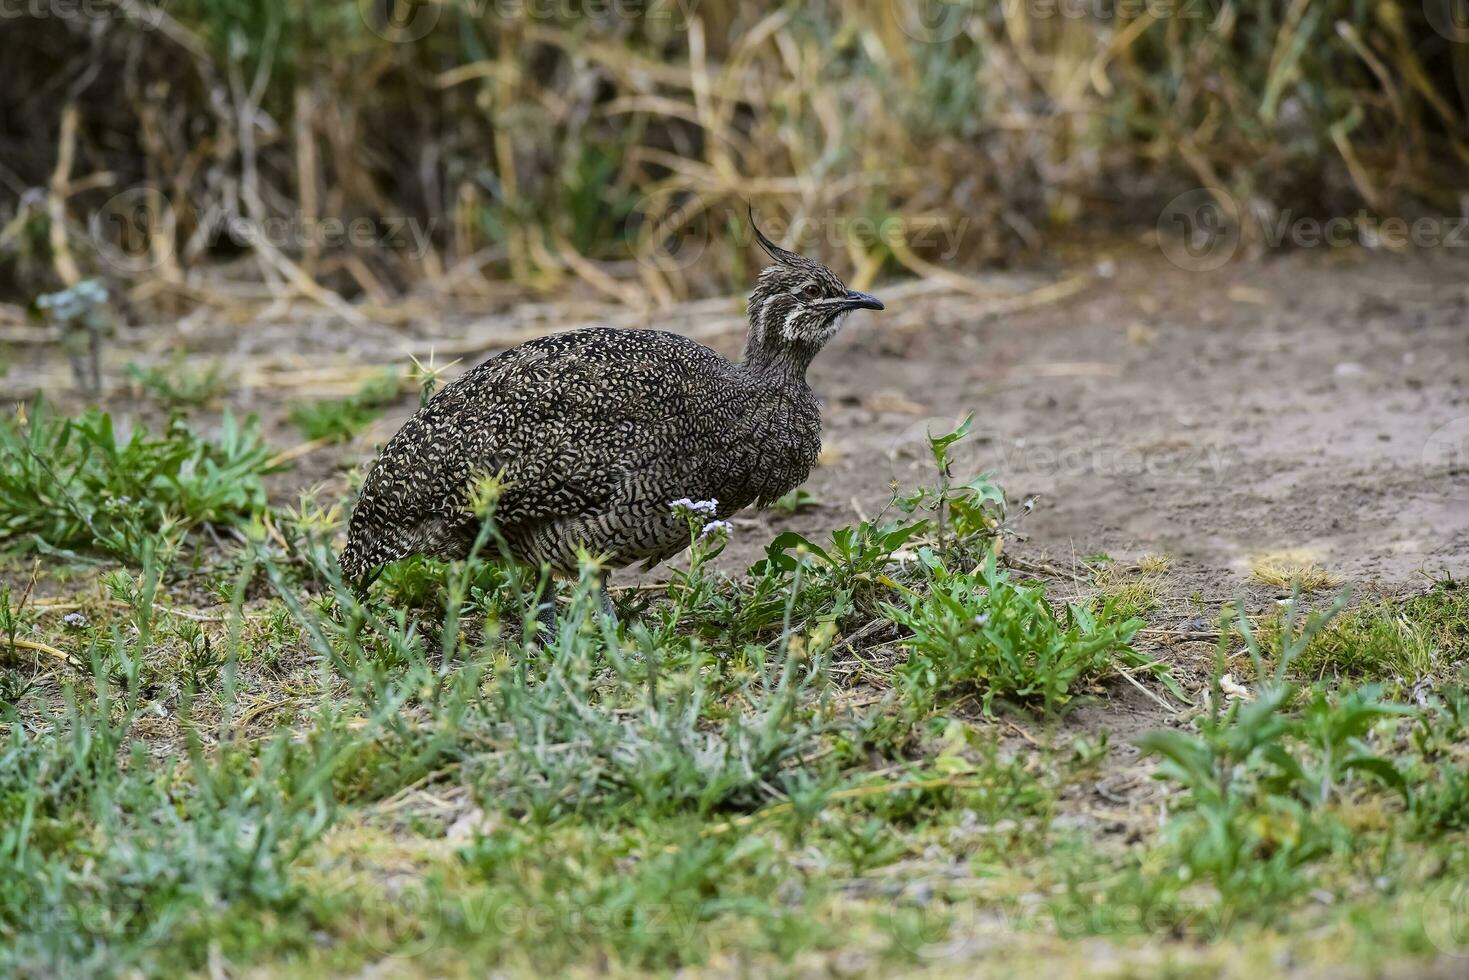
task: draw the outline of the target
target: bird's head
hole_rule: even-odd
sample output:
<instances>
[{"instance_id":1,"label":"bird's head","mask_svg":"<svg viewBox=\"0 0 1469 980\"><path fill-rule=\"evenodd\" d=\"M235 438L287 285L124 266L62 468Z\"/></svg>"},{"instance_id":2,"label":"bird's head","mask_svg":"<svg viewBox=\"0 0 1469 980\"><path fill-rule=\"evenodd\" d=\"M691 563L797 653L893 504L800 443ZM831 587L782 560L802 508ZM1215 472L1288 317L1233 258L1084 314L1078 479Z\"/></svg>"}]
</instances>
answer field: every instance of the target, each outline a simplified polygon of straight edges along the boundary
<instances>
[{"instance_id":1,"label":"bird's head","mask_svg":"<svg viewBox=\"0 0 1469 980\"><path fill-rule=\"evenodd\" d=\"M774 261L760 273L749 299L750 331L746 354L747 361L774 359L795 361L803 368L811 358L837 332L848 313L858 309L881 310L885 307L876 297L850 289L832 272L822 264L781 247L769 240L756 226L751 214L751 225L757 241Z\"/></svg>"}]
</instances>

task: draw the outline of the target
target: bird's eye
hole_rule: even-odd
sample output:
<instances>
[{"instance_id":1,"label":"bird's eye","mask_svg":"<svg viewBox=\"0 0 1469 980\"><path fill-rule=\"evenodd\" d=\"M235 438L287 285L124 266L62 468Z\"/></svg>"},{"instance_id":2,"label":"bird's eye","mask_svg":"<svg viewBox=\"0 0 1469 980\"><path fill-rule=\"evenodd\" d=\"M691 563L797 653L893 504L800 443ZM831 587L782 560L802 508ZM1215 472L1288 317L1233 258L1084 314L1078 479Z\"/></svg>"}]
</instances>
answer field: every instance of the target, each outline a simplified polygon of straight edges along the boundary
<instances>
[{"instance_id":1,"label":"bird's eye","mask_svg":"<svg viewBox=\"0 0 1469 980\"><path fill-rule=\"evenodd\" d=\"M820 298L822 294L820 287L814 283L806 285L802 291L805 298L813 301Z\"/></svg>"}]
</instances>

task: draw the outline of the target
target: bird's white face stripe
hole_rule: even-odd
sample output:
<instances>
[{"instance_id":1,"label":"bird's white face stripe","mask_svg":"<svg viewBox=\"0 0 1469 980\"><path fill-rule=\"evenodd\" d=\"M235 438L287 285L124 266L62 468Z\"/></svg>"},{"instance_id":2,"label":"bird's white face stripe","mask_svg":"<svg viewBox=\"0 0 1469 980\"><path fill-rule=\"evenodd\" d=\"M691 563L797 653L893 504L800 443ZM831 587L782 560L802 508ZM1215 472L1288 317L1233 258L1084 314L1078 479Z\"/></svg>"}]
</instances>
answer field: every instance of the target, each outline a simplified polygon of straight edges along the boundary
<instances>
[{"instance_id":1,"label":"bird's white face stripe","mask_svg":"<svg viewBox=\"0 0 1469 980\"><path fill-rule=\"evenodd\" d=\"M800 318L804 312L801 308L797 307L790 312L786 317L782 327L782 334L789 336L791 328L796 320Z\"/></svg>"}]
</instances>

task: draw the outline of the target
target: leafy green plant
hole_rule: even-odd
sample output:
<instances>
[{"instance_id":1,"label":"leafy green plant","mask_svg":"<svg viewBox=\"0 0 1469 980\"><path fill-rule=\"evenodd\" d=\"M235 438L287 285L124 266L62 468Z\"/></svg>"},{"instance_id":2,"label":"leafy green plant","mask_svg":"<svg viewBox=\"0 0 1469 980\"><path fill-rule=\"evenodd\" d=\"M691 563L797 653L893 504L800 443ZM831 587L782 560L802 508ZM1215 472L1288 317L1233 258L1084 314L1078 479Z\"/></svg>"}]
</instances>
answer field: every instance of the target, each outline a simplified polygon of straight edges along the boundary
<instances>
[{"instance_id":1,"label":"leafy green plant","mask_svg":"<svg viewBox=\"0 0 1469 980\"><path fill-rule=\"evenodd\" d=\"M1412 816L1416 833L1434 838L1446 832L1469 831L1469 736L1469 684L1469 672L1460 681L1447 685L1438 693L1427 698L1427 704L1419 717L1412 736L1418 762L1412 781L1417 788L1413 796Z\"/></svg>"},{"instance_id":2,"label":"leafy green plant","mask_svg":"<svg viewBox=\"0 0 1469 980\"><path fill-rule=\"evenodd\" d=\"M166 366L152 366L130 363L127 370L130 376L140 388L166 408L191 408L205 405L217 399L229 389L229 379L220 360L211 360L201 367L190 367L182 353L177 353Z\"/></svg>"},{"instance_id":3,"label":"leafy green plant","mask_svg":"<svg viewBox=\"0 0 1469 980\"><path fill-rule=\"evenodd\" d=\"M348 441L377 419L385 408L396 402L402 389L402 380L396 372L388 371L378 377L367 381L352 395L344 399L325 400L297 405L290 411L289 420L298 427L306 438L314 440Z\"/></svg>"},{"instance_id":4,"label":"leafy green plant","mask_svg":"<svg viewBox=\"0 0 1469 980\"><path fill-rule=\"evenodd\" d=\"M178 420L156 437L139 425L125 438L118 436L112 415L94 410L73 419L53 418L40 401L30 411L0 425L0 527L11 540L28 538L36 548L96 550L138 562L149 542L167 539L204 524L240 525L267 505L262 477L268 471L270 454L253 419L241 424L227 412L215 439L203 439Z\"/></svg>"},{"instance_id":5,"label":"leafy green plant","mask_svg":"<svg viewBox=\"0 0 1469 980\"><path fill-rule=\"evenodd\" d=\"M938 475L936 487L922 487L909 494L895 497L894 502L904 513L931 513L940 542L951 536L962 544L997 536L1003 527L1007 506L1004 491L986 473L966 483L954 483L950 448L969 435L975 417L969 412L954 430L938 435L929 432L928 444Z\"/></svg>"},{"instance_id":6,"label":"leafy green plant","mask_svg":"<svg viewBox=\"0 0 1469 980\"><path fill-rule=\"evenodd\" d=\"M1255 669L1256 685L1252 696L1228 695L1222 682L1231 635L1223 622L1208 708L1194 733L1163 729L1138 738L1138 746L1161 760L1157 776L1182 790L1181 809L1167 827L1167 837L1185 875L1210 881L1229 902L1249 906L1288 896L1306 887L1303 869L1344 844L1348 835L1328 808L1351 776L1364 773L1407 797L1408 784L1397 764L1373 750L1364 737L1380 721L1413 713L1409 707L1382 701L1380 688L1364 687L1333 697L1320 687L1304 693L1289 677L1294 661L1347 603L1345 591L1325 612L1311 612L1299 630L1299 591L1288 609L1277 649L1264 650L1242 609L1238 614L1239 629Z\"/></svg>"},{"instance_id":7,"label":"leafy green plant","mask_svg":"<svg viewBox=\"0 0 1469 980\"><path fill-rule=\"evenodd\" d=\"M859 579L871 580L886 569L901 549L927 528L927 522L897 523L862 522L833 530L828 547L820 547L796 531L781 532L766 548L766 558L752 569L753 574L763 574L770 571L791 572L804 562L809 562L815 570L824 570L846 584Z\"/></svg>"},{"instance_id":8,"label":"leafy green plant","mask_svg":"<svg viewBox=\"0 0 1469 980\"><path fill-rule=\"evenodd\" d=\"M962 690L977 692L988 714L996 697L1040 702L1048 713L1067 705L1078 682L1118 663L1143 663L1128 645L1143 621L1116 618L1108 605L1095 614L1080 604L1068 604L1058 617L1039 586L1018 584L997 567L995 556L989 553L974 574L952 573L932 551L923 550L919 558L927 574L922 589L903 588L907 601L904 605L884 603L883 614L910 634L901 642L909 657L896 671L907 701L918 712L931 710L940 697Z\"/></svg>"},{"instance_id":9,"label":"leafy green plant","mask_svg":"<svg viewBox=\"0 0 1469 980\"><path fill-rule=\"evenodd\" d=\"M819 500L814 494L803 488L797 488L780 497L770 506L775 512L786 515L796 514L819 506Z\"/></svg>"}]
</instances>

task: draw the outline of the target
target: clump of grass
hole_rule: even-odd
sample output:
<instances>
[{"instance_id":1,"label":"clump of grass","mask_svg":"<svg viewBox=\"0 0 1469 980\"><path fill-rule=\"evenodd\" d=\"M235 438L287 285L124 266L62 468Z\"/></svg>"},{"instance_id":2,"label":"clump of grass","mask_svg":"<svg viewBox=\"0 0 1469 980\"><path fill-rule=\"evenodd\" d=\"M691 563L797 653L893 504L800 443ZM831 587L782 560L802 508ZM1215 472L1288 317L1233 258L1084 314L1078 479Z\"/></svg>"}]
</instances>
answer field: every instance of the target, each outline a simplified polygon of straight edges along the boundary
<instances>
[{"instance_id":1,"label":"clump of grass","mask_svg":"<svg viewBox=\"0 0 1469 980\"><path fill-rule=\"evenodd\" d=\"M1407 598L1385 598L1370 602L1338 617L1313 636L1298 656L1295 668L1305 677L1337 676L1368 680L1392 680L1409 685L1432 674L1435 670L1461 662L1469 651L1469 591L1462 582L1446 579L1435 583L1426 593ZM1277 620L1261 630L1267 634L1282 628Z\"/></svg>"},{"instance_id":2,"label":"clump of grass","mask_svg":"<svg viewBox=\"0 0 1469 980\"><path fill-rule=\"evenodd\" d=\"M1172 730L1151 732L1137 740L1144 751L1162 759L1157 776L1181 790L1177 814L1167 826L1165 842L1180 869L1180 885L1196 879L1209 882L1229 905L1248 915L1267 913L1273 902L1299 894L1309 885L1306 868L1350 844L1350 833L1329 807L1361 779L1373 780L1407 797L1411 794L1402 769L1368 743L1367 736L1377 722L1413 713L1410 707L1385 701L1380 688L1371 686L1332 693L1320 686L1305 691L1289 677L1296 659L1346 605L1345 593L1323 613L1311 612L1298 630L1299 603L1294 599L1272 650L1267 651L1242 613L1237 622L1255 670L1255 689L1246 696L1231 696L1222 683L1231 640L1228 622L1223 622L1207 708L1194 733Z\"/></svg>"},{"instance_id":3,"label":"clump of grass","mask_svg":"<svg viewBox=\"0 0 1469 980\"><path fill-rule=\"evenodd\" d=\"M1446 832L1469 831L1469 737L1469 670L1465 670L1458 682L1447 684L1435 695L1426 699L1427 703L1412 738L1420 759L1413 776L1415 789L1412 812L1416 833L1435 841Z\"/></svg>"},{"instance_id":4,"label":"clump of grass","mask_svg":"<svg viewBox=\"0 0 1469 980\"><path fill-rule=\"evenodd\" d=\"M137 562L159 537L169 538L205 524L240 525L267 506L262 476L267 472L270 454L253 419L241 424L227 412L215 439L202 438L178 420L157 436L138 426L125 438L118 436L112 415L94 410L73 419L53 418L41 402L0 425L0 526L12 541L29 541L35 548L96 550Z\"/></svg>"},{"instance_id":5,"label":"clump of grass","mask_svg":"<svg viewBox=\"0 0 1469 980\"><path fill-rule=\"evenodd\" d=\"M1124 569L1114 564L1105 564L1094 573L1093 580L1099 592L1090 602L1094 610L1110 604L1116 614L1125 618L1140 617L1156 608L1166 584L1162 571L1149 571L1148 568L1158 568L1158 563L1140 560L1136 572ZM1167 570L1166 558L1160 567Z\"/></svg>"},{"instance_id":6,"label":"clump of grass","mask_svg":"<svg viewBox=\"0 0 1469 980\"><path fill-rule=\"evenodd\" d=\"M403 381L396 372L389 371L364 383L357 392L346 398L327 400L297 405L291 411L289 417L308 440L349 441L379 417L383 409L395 403L403 390Z\"/></svg>"},{"instance_id":7,"label":"clump of grass","mask_svg":"<svg viewBox=\"0 0 1469 980\"><path fill-rule=\"evenodd\" d=\"M179 353L165 366L156 367L132 363L128 364L128 373L138 386L162 406L169 409L200 407L215 401L229 390L230 383L219 360L211 360L202 366L191 366L186 361L185 355Z\"/></svg>"},{"instance_id":8,"label":"clump of grass","mask_svg":"<svg viewBox=\"0 0 1469 980\"><path fill-rule=\"evenodd\" d=\"M1298 586L1302 593L1311 594L1339 587L1344 583L1341 577L1325 569L1303 554L1291 552L1282 552L1259 556L1251 562L1250 575L1253 580L1267 586L1288 592Z\"/></svg>"},{"instance_id":9,"label":"clump of grass","mask_svg":"<svg viewBox=\"0 0 1469 980\"><path fill-rule=\"evenodd\" d=\"M1147 575L1165 575L1171 568L1174 561L1170 556L1150 553L1142 556L1138 561L1138 572Z\"/></svg>"},{"instance_id":10,"label":"clump of grass","mask_svg":"<svg viewBox=\"0 0 1469 980\"><path fill-rule=\"evenodd\" d=\"M1039 586L1017 584L998 568L991 554L974 574L953 573L929 553L923 558L928 574L922 590L905 589L907 605L885 604L883 614L910 634L902 641L910 659L897 670L906 699L921 713L932 709L942 696L974 690L988 714L996 697L1038 702L1050 713L1068 704L1078 683L1117 664L1137 661L1128 643L1143 623L1138 619L1121 619L1107 603L1097 616L1080 604L1068 604L1058 617Z\"/></svg>"}]
</instances>

